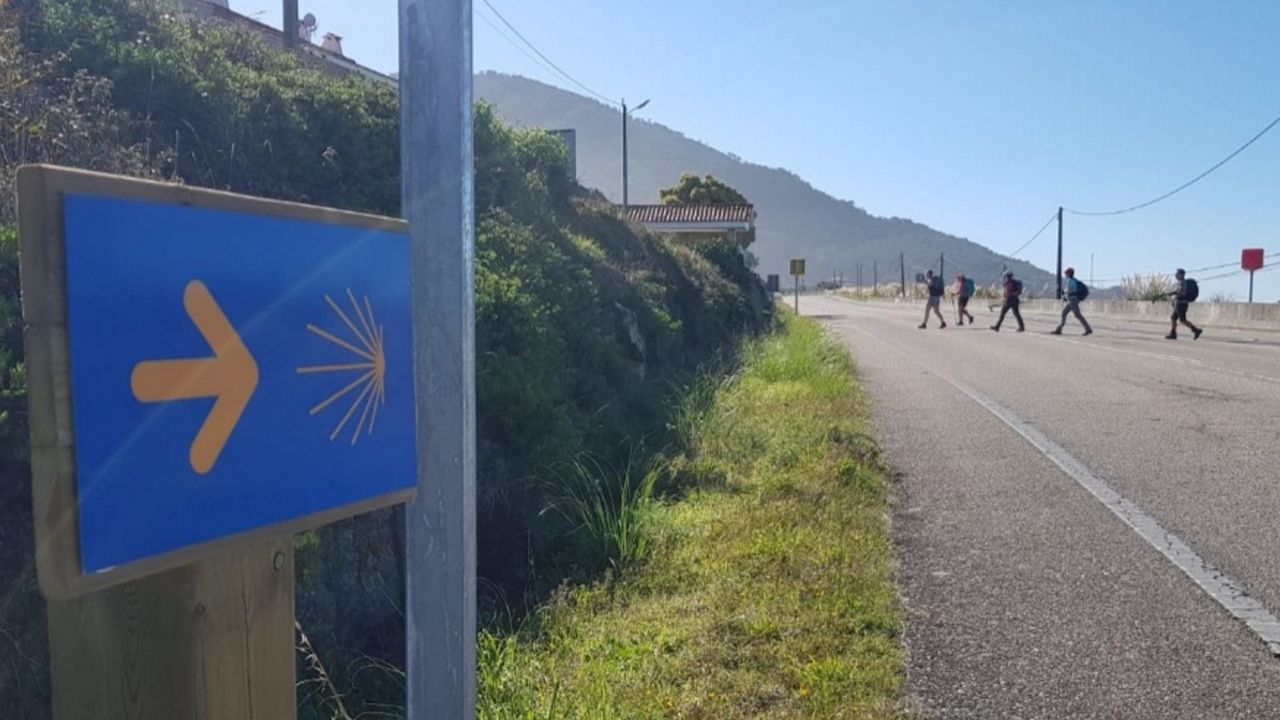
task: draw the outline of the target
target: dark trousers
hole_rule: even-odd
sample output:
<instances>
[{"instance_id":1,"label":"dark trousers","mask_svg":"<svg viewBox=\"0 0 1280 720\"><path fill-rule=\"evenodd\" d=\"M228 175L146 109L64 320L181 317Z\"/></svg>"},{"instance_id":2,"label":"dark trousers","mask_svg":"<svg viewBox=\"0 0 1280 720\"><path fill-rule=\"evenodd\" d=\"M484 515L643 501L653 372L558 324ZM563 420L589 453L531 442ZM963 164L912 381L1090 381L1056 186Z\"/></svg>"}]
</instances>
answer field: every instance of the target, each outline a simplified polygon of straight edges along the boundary
<instances>
[{"instance_id":1,"label":"dark trousers","mask_svg":"<svg viewBox=\"0 0 1280 720\"><path fill-rule=\"evenodd\" d=\"M1091 332L1091 328L1081 312L1079 308L1079 300L1074 298L1069 298L1066 303L1062 312L1061 321L1058 327L1059 332L1064 327L1069 314L1073 314L1087 332Z\"/></svg>"},{"instance_id":2,"label":"dark trousers","mask_svg":"<svg viewBox=\"0 0 1280 720\"><path fill-rule=\"evenodd\" d=\"M1016 320L1020 329L1026 329L1019 310L1019 298L1015 296L1005 299L997 322L995 326L998 329L1003 323L1007 313L1011 312Z\"/></svg>"}]
</instances>

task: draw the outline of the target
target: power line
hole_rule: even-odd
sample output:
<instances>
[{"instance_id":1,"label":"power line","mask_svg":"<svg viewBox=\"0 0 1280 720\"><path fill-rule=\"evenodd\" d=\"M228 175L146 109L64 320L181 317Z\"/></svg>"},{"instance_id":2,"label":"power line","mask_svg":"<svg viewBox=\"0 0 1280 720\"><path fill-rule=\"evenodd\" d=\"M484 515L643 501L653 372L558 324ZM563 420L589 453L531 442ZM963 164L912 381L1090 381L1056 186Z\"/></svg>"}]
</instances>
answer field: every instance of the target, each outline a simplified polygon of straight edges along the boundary
<instances>
[{"instance_id":1,"label":"power line","mask_svg":"<svg viewBox=\"0 0 1280 720\"><path fill-rule=\"evenodd\" d=\"M1016 256L1038 238L1050 225L1057 217L1057 213L1055 211L1049 218L1040 229L1018 248L1007 256L1013 258Z\"/></svg>"},{"instance_id":2,"label":"power line","mask_svg":"<svg viewBox=\"0 0 1280 720\"><path fill-rule=\"evenodd\" d=\"M481 8L477 6L475 14L497 34L512 46L526 56L536 65L554 76L559 74L552 67L548 65L532 53L523 45L518 42L491 20L482 12L480 12Z\"/></svg>"},{"instance_id":3,"label":"power line","mask_svg":"<svg viewBox=\"0 0 1280 720\"><path fill-rule=\"evenodd\" d=\"M575 78L549 58L535 46L516 28L497 9L489 0L482 0L485 6L528 47L565 79L584 91L609 105L617 105L617 102L593 90Z\"/></svg>"},{"instance_id":4,"label":"power line","mask_svg":"<svg viewBox=\"0 0 1280 720\"><path fill-rule=\"evenodd\" d=\"M1188 181L1168 192L1150 200L1133 206L1115 210L1099 212L1087 212L1064 208L1065 211L1078 216L1104 216L1124 214L1150 206L1170 197L1187 188L1217 170L1242 152L1280 123L1280 116L1278 116L1265 127L1245 143L1223 159L1205 171Z\"/></svg>"}]
</instances>

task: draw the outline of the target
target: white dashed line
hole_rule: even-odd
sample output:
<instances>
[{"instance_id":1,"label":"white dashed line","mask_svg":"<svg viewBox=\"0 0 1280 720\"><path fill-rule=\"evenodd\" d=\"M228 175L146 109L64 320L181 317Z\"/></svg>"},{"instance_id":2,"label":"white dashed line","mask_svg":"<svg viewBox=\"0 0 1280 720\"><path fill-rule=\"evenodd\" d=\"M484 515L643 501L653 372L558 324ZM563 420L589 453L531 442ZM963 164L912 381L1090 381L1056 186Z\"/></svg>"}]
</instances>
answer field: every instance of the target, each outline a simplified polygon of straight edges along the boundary
<instances>
[{"instance_id":1,"label":"white dashed line","mask_svg":"<svg viewBox=\"0 0 1280 720\"><path fill-rule=\"evenodd\" d=\"M856 331L894 348L989 411L1025 439L1197 584L1203 591L1228 612L1243 623L1266 644L1273 655L1280 656L1280 621L1238 583L1212 567L1176 535L1162 527L1159 522L1135 503L1125 498L1062 447L1007 408L919 360L905 349L862 328L854 327Z\"/></svg>"}]
</instances>

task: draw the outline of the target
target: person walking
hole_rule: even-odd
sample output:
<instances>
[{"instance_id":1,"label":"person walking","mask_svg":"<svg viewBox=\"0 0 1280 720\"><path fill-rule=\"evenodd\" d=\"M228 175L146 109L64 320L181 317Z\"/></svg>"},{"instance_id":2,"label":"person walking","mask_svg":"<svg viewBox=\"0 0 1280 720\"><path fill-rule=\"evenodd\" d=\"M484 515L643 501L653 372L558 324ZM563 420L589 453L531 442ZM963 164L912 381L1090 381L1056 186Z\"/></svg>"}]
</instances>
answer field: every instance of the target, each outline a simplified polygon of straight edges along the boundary
<instances>
[{"instance_id":1,"label":"person walking","mask_svg":"<svg viewBox=\"0 0 1280 720\"><path fill-rule=\"evenodd\" d=\"M1083 336L1092 335L1091 327L1083 315L1079 307L1079 303L1088 296L1088 287L1074 277L1074 268L1068 267L1064 272L1066 279L1066 293L1064 297L1065 303L1062 313L1060 324L1050 334L1061 335L1069 314L1073 314L1084 328Z\"/></svg>"},{"instance_id":2,"label":"person walking","mask_svg":"<svg viewBox=\"0 0 1280 720\"><path fill-rule=\"evenodd\" d=\"M956 280L955 294L957 298L957 324L963 327L965 317L967 316L971 325L975 323L975 317L967 310L967 306L974 289L966 278L964 274L958 274Z\"/></svg>"},{"instance_id":3,"label":"person walking","mask_svg":"<svg viewBox=\"0 0 1280 720\"><path fill-rule=\"evenodd\" d=\"M1018 324L1017 332L1024 332L1025 326L1019 310L1020 298L1023 289L1021 281L1015 279L1012 271L1006 271L1003 276L1003 295L1004 299L1000 314L996 324L991 326L991 330L998 332L1007 314L1011 311Z\"/></svg>"},{"instance_id":4,"label":"person walking","mask_svg":"<svg viewBox=\"0 0 1280 720\"><path fill-rule=\"evenodd\" d=\"M940 325L939 330L948 327L940 311L940 303L945 291L942 278L936 276L930 269L925 276L925 281L928 291L928 296L925 311L924 320L918 327L922 329L926 329L930 311L937 315Z\"/></svg>"},{"instance_id":5,"label":"person walking","mask_svg":"<svg viewBox=\"0 0 1280 720\"><path fill-rule=\"evenodd\" d=\"M1166 339L1176 340L1178 323L1180 322L1190 328L1193 333L1193 340L1198 340L1203 330L1192 323L1187 316L1189 304L1198 298L1198 283L1193 279L1187 278L1185 269L1177 268L1175 275L1178 285L1177 290L1170 294L1173 301L1173 311L1171 317L1171 330Z\"/></svg>"}]
</instances>

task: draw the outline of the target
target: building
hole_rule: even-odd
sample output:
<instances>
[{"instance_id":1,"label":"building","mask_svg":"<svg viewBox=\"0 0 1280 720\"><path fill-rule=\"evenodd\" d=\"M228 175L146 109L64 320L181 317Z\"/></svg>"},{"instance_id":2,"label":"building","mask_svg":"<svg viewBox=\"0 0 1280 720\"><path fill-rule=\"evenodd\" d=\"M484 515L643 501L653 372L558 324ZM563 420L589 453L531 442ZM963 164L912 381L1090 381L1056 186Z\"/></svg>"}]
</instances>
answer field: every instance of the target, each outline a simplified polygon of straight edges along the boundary
<instances>
[{"instance_id":1,"label":"building","mask_svg":"<svg viewBox=\"0 0 1280 720\"><path fill-rule=\"evenodd\" d=\"M737 242L739 233L754 232L756 213L752 204L728 205L678 205L656 204L651 205L631 205L626 208L626 214L629 219L640 224L651 232L663 234L696 234L723 235Z\"/></svg>"},{"instance_id":2,"label":"building","mask_svg":"<svg viewBox=\"0 0 1280 720\"><path fill-rule=\"evenodd\" d=\"M393 76L384 74L348 58L342 51L341 36L329 32L324 35L320 45L313 44L312 39L317 23L315 16L309 13L298 21L299 39L295 48L302 56L325 68L338 73L353 73L398 90L398 80ZM227 0L176 0L177 4L190 13L199 17L214 18L259 34L267 42L281 47L285 45L283 31L231 10Z\"/></svg>"}]
</instances>

